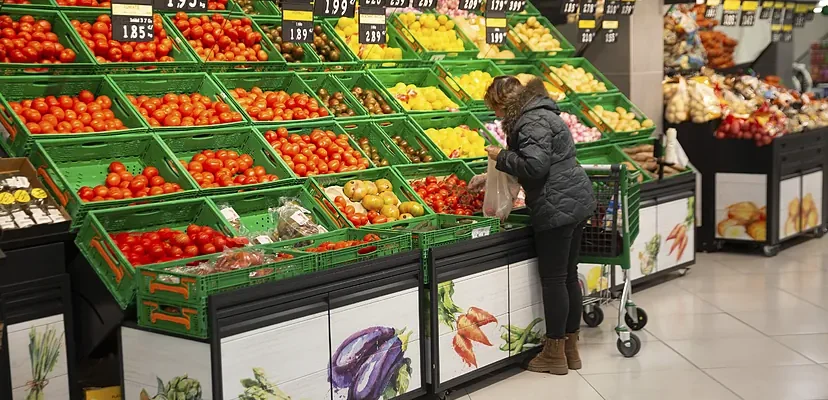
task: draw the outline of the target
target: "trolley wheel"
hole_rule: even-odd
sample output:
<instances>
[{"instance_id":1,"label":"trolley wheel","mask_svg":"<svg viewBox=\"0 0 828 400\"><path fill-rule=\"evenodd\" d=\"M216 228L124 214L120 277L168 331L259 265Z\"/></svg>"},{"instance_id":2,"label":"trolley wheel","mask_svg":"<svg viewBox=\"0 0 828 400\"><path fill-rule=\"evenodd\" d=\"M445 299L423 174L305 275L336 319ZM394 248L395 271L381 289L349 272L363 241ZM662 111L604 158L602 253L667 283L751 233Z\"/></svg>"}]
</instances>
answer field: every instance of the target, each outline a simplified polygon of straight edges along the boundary
<instances>
[{"instance_id":1,"label":"trolley wheel","mask_svg":"<svg viewBox=\"0 0 828 400\"><path fill-rule=\"evenodd\" d=\"M634 356L640 351L641 347L641 342L637 335L631 333L629 341L625 343L619 338L617 341L617 348L620 353L625 357L629 358Z\"/></svg>"},{"instance_id":2,"label":"trolley wheel","mask_svg":"<svg viewBox=\"0 0 828 400\"><path fill-rule=\"evenodd\" d=\"M648 317L645 311L641 307L636 307L636 312L638 317L636 322L630 314L625 314L625 321L628 327L633 330L636 331L640 330L644 328L648 321Z\"/></svg>"},{"instance_id":3,"label":"trolley wheel","mask_svg":"<svg viewBox=\"0 0 828 400\"><path fill-rule=\"evenodd\" d=\"M766 257L773 257L777 255L779 253L780 247L779 245L773 245L775 246L768 245L766 245L762 247L763 251L763 252Z\"/></svg>"},{"instance_id":4,"label":"trolley wheel","mask_svg":"<svg viewBox=\"0 0 828 400\"><path fill-rule=\"evenodd\" d=\"M594 306L591 312L583 312L583 319L586 325L590 327L596 327L600 325L604 319L604 313L602 309L598 306Z\"/></svg>"},{"instance_id":5,"label":"trolley wheel","mask_svg":"<svg viewBox=\"0 0 828 400\"><path fill-rule=\"evenodd\" d=\"M820 238L823 237L826 231L826 228L822 227L819 227L819 228L815 230L814 235L816 238Z\"/></svg>"}]
</instances>

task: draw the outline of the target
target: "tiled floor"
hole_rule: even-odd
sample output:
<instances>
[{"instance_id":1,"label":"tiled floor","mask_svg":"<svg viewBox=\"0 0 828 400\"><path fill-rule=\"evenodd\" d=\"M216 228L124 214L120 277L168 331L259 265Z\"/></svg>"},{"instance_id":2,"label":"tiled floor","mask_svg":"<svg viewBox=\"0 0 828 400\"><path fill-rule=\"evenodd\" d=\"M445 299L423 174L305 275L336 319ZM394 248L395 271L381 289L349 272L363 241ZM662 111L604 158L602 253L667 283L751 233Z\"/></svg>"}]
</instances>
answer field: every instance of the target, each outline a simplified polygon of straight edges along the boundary
<instances>
[{"instance_id":1,"label":"tiled floor","mask_svg":"<svg viewBox=\"0 0 828 400\"><path fill-rule=\"evenodd\" d=\"M782 252L776 258L722 253L697 255L697 263L687 275L634 294L635 301L649 313L649 324L638 334L644 344L641 351L635 358L625 359L616 351L611 310L606 309L608 317L599 328L583 328L581 346L584 369L563 377L532 373L513 368L453 393L450 398L460 400L560 399L565 400L681 400L685 399L712 400L828 400L828 238L810 241Z\"/></svg>"}]
</instances>

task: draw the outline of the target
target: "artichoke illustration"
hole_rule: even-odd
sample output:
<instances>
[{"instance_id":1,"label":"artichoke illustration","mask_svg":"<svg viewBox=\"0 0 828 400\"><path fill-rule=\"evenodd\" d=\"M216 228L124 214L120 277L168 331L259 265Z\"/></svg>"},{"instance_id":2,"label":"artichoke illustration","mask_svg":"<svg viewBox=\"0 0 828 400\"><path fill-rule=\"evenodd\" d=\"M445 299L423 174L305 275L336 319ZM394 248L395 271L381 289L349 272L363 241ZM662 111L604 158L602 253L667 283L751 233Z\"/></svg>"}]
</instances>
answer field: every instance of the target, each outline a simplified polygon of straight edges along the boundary
<instances>
[{"instance_id":1,"label":"artichoke illustration","mask_svg":"<svg viewBox=\"0 0 828 400\"><path fill-rule=\"evenodd\" d=\"M187 375L182 375L174 378L165 385L161 379L157 377L158 385L158 392L155 396L150 397L146 390L142 390L140 397L141 400L202 400L202 389L199 381L188 377Z\"/></svg>"}]
</instances>

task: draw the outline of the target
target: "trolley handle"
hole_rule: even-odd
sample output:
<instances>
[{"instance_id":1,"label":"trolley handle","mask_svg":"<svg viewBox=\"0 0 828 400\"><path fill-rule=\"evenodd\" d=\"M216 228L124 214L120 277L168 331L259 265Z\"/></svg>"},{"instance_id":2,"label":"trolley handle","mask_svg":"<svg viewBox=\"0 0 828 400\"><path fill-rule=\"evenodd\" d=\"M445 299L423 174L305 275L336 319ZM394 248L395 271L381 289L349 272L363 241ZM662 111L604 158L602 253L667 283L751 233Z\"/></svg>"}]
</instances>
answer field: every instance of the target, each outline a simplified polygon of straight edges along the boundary
<instances>
[{"instance_id":1,"label":"trolley handle","mask_svg":"<svg viewBox=\"0 0 828 400\"><path fill-rule=\"evenodd\" d=\"M592 164L590 165L582 165L585 171L590 172L618 172L621 168L621 164Z\"/></svg>"}]
</instances>

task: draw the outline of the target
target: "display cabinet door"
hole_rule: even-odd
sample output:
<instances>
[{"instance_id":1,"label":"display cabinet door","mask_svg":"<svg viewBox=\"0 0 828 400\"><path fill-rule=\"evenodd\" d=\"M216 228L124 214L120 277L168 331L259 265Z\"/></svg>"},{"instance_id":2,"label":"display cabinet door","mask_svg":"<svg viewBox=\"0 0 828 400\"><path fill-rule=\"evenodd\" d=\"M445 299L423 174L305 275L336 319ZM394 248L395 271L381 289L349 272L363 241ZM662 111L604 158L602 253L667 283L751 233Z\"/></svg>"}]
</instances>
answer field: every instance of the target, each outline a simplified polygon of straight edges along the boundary
<instances>
[{"instance_id":1,"label":"display cabinet door","mask_svg":"<svg viewBox=\"0 0 828 400\"><path fill-rule=\"evenodd\" d=\"M498 348L510 356L515 355L541 345L541 339L545 334L546 330L541 282L538 267L537 257L529 260L509 264L509 322L500 324L500 336L496 339Z\"/></svg>"},{"instance_id":2,"label":"display cabinet door","mask_svg":"<svg viewBox=\"0 0 828 400\"><path fill-rule=\"evenodd\" d=\"M6 330L8 337L8 349L12 389L12 400L47 399L68 399L70 391L67 368L65 330L63 314L59 314L43 318L9 325Z\"/></svg>"},{"instance_id":3,"label":"display cabinet door","mask_svg":"<svg viewBox=\"0 0 828 400\"><path fill-rule=\"evenodd\" d=\"M663 238L659 236L658 227L658 206L651 204L648 207L642 204L639 213L639 233L636 239L630 246L630 277L632 281L646 276L659 271L659 254L663 251L662 246ZM593 266L586 277L588 288L587 293L594 293L596 289L601 287L601 266ZM618 284L622 283L619 278Z\"/></svg>"},{"instance_id":4,"label":"display cabinet door","mask_svg":"<svg viewBox=\"0 0 828 400\"><path fill-rule=\"evenodd\" d=\"M716 197L715 201L716 215L716 238L762 242L767 242L767 225L766 221L767 211L767 174L716 173L715 178Z\"/></svg>"},{"instance_id":5,"label":"display cabinet door","mask_svg":"<svg viewBox=\"0 0 828 400\"><path fill-rule=\"evenodd\" d=\"M822 225L823 216L823 170L802 175L802 194L801 225L803 230L810 230Z\"/></svg>"},{"instance_id":6,"label":"display cabinet door","mask_svg":"<svg viewBox=\"0 0 828 400\"><path fill-rule=\"evenodd\" d=\"M694 197L688 197L663 203L657 206L657 233L660 239L659 252L657 256L657 270L665 270L694 260L695 248L695 223L694 216L695 210ZM638 259L638 255L634 254L632 259ZM644 252L648 251L645 243Z\"/></svg>"},{"instance_id":7,"label":"display cabinet door","mask_svg":"<svg viewBox=\"0 0 828 400\"><path fill-rule=\"evenodd\" d=\"M804 205L804 196L802 196L802 190L803 178L799 176L793 177L781 180L779 184L779 209L777 213L778 217L779 237L779 241L802 232L803 213ZM809 203L813 203L813 194L809 199ZM809 207L809 212L813 208Z\"/></svg>"}]
</instances>

